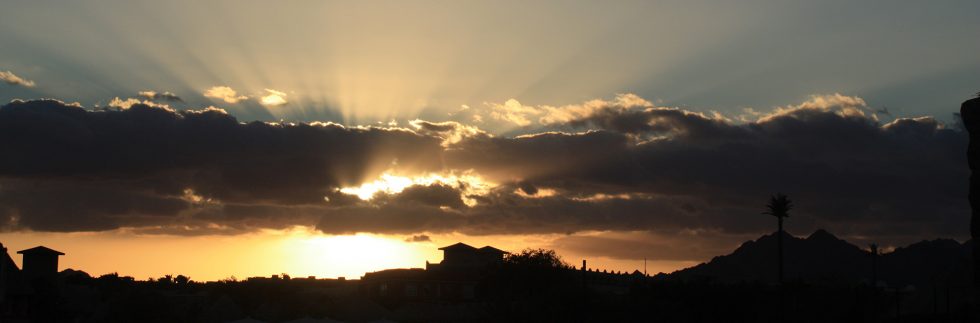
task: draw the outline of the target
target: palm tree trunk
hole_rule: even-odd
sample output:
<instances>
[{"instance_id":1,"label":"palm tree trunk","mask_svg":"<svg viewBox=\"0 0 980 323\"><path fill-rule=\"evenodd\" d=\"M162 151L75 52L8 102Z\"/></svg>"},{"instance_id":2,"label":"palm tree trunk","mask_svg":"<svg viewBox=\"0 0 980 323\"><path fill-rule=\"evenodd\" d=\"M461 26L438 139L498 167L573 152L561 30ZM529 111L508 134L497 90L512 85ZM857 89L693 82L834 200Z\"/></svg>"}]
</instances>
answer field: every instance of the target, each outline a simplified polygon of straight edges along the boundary
<instances>
[{"instance_id":1,"label":"palm tree trunk","mask_svg":"<svg viewBox=\"0 0 980 323\"><path fill-rule=\"evenodd\" d=\"M783 282L784 271L783 256L783 217L780 216L776 218L778 222L777 241L777 254L778 268L778 291L779 289L778 297L779 301L778 305L779 309L778 318L779 322L785 322L785 292Z\"/></svg>"},{"instance_id":2,"label":"palm tree trunk","mask_svg":"<svg viewBox=\"0 0 980 323\"><path fill-rule=\"evenodd\" d=\"M970 178L970 184L968 197L971 207L971 221L970 226L972 245L973 266L974 274L974 285L976 297L980 297L980 241L977 240L980 239L980 173L980 169L973 169ZM975 149L971 153L970 159L980 159L980 156L976 156L979 149ZM975 145L980 145L980 143L974 143L971 138L971 149Z\"/></svg>"},{"instance_id":3,"label":"palm tree trunk","mask_svg":"<svg viewBox=\"0 0 980 323\"><path fill-rule=\"evenodd\" d=\"M783 217L777 217L778 221L778 235L777 239L778 259L778 283L781 284L783 283L784 273L783 244Z\"/></svg>"},{"instance_id":4,"label":"palm tree trunk","mask_svg":"<svg viewBox=\"0 0 980 323\"><path fill-rule=\"evenodd\" d=\"M980 97L965 101L961 106L960 115L964 125L969 135L969 141L967 151L967 155L968 165L971 171L969 183L969 193L968 197L971 207L971 215L970 232L973 245L972 248L974 279L974 297L980 298L980 240L980 196Z\"/></svg>"}]
</instances>

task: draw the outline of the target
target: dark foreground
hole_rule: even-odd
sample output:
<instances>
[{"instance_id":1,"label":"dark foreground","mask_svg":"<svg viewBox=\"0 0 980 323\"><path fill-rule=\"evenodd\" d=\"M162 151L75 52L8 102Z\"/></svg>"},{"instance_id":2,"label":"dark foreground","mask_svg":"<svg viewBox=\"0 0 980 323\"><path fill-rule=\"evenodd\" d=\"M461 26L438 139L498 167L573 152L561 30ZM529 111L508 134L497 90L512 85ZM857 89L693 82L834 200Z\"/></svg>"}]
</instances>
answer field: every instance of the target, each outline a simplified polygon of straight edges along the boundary
<instances>
[{"instance_id":1,"label":"dark foreground","mask_svg":"<svg viewBox=\"0 0 980 323\"><path fill-rule=\"evenodd\" d=\"M965 286L940 286L910 290L875 289L865 285L815 285L803 283L790 283L783 287L759 283L738 283L686 282L562 269L532 270L502 269L499 274L485 280L476 299L468 301L417 301L395 298L370 297L362 290L360 281L271 278L201 283L169 278L152 281L138 281L114 275L93 278L76 271L63 271L56 280L35 286L40 296L31 300L28 322L218 322L250 320L269 322L370 322L374 321L419 322L498 322L502 321L601 322L895 322L974 322Z\"/></svg>"},{"instance_id":2,"label":"dark foreground","mask_svg":"<svg viewBox=\"0 0 980 323\"><path fill-rule=\"evenodd\" d=\"M291 278L287 275L201 283L179 275L141 281L113 274L96 277L72 269L56 272L56 262L45 273L27 268L19 270L7 256L0 265L0 322L509 322L980 322L972 291L972 242L962 243L946 239L924 241L883 254L871 253L820 229L806 238L781 234L787 252L784 283L778 283L775 263L776 233L745 243L732 253L675 273L647 276L640 272L626 273L570 266L551 250L526 250L512 255L491 247L475 248L461 243L443 248L443 261L423 268L386 270L367 274L359 280Z\"/></svg>"}]
</instances>

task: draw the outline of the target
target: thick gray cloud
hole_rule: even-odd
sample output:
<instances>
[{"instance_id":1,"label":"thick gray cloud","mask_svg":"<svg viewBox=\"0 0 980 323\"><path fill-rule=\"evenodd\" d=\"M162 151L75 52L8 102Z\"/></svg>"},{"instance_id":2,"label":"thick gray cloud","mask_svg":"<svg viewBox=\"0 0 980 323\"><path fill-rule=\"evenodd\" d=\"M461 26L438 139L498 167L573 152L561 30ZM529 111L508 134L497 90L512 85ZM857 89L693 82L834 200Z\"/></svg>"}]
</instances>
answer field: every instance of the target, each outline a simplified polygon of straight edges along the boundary
<instances>
[{"instance_id":1,"label":"thick gray cloud","mask_svg":"<svg viewBox=\"0 0 980 323\"><path fill-rule=\"evenodd\" d=\"M39 224L43 222L71 222L82 213L99 213L103 203L114 203L112 196L137 194L164 199L185 196L187 191L202 199L225 203L265 204L283 206L324 203L324 197L344 185L350 185L375 176L396 160L408 165L418 165L419 169L439 169L440 140L405 131L373 128L348 128L332 124L270 124L257 122L242 124L221 110L179 111L140 104L121 110L91 111L52 100L15 101L0 108L0 154L6 157L0 160L0 184L12 191L20 191L26 186L39 191L35 195L1 195L8 215L17 215L21 226L33 229L81 230L104 229L134 224L121 212L102 212L104 225L83 225L76 228L59 224ZM53 212L47 208L63 207L58 200L73 191L88 195L96 191L108 198L79 200L74 206L77 211ZM157 215L174 214L171 207L161 211L143 210L136 212ZM35 183L65 183L60 187L52 188L52 194L43 194L46 186Z\"/></svg>"},{"instance_id":2,"label":"thick gray cloud","mask_svg":"<svg viewBox=\"0 0 980 323\"><path fill-rule=\"evenodd\" d=\"M465 223L453 229L473 234L508 233L570 233L586 230L639 230L664 234L702 230L744 236L771 230L772 220L760 214L767 197L778 190L790 194L798 203L789 229L803 234L822 226L845 236L861 236L896 242L943 236L963 237L962 226L967 220L964 148L966 138L960 130L947 129L931 118L899 119L884 125L848 106L798 106L766 117L757 122L739 124L675 109L649 109L612 114L594 114L588 118L633 118L634 128L616 128L614 123L572 120L570 127L588 123L601 130L578 133L545 133L514 138L470 137L448 148L444 157L449 168L470 168L498 182L510 183L476 199L481 203L461 213L448 210L426 209L427 217L416 221L450 221ZM393 225L377 230L411 230ZM439 228L438 222L423 227ZM541 194L545 189L556 194Z\"/></svg>"},{"instance_id":3,"label":"thick gray cloud","mask_svg":"<svg viewBox=\"0 0 980 323\"><path fill-rule=\"evenodd\" d=\"M618 211L621 223L643 218L634 229L645 230L681 227L690 229L713 228L736 232L763 230L770 224L757 216L767 196L779 190L797 199L797 223L808 230L820 225L850 234L949 236L961 236L960 225L967 220L964 149L967 140L961 130L947 129L931 118L899 119L884 125L847 105L828 105L792 107L748 124L734 124L723 119L673 109L603 110L569 122L569 126L602 130L582 133L550 133L513 138L476 138L462 142L459 148L447 153L449 165L466 165L482 173L531 184L537 188L556 188L562 195L583 197L592 194L638 194L624 203L637 208ZM685 208L654 208L645 204L652 198L673 201L687 199Z\"/></svg>"},{"instance_id":4,"label":"thick gray cloud","mask_svg":"<svg viewBox=\"0 0 980 323\"><path fill-rule=\"evenodd\" d=\"M161 218L173 217L190 206L188 202L176 196L161 195L114 181L85 181L52 178L23 180L13 179L4 179L0 184L0 214L4 215L4 229L28 228L39 231L98 231L118 228L122 224L134 226L149 225L157 225Z\"/></svg>"},{"instance_id":5,"label":"thick gray cloud","mask_svg":"<svg viewBox=\"0 0 980 323\"><path fill-rule=\"evenodd\" d=\"M698 246L685 252L661 252L663 259L701 259L740 238L771 230L774 222L760 214L768 196L778 191L791 195L797 206L787 224L791 231L804 233L821 226L841 235L900 242L940 236L963 237L962 227L968 220L964 133L927 117L899 119L884 125L868 112L844 101L817 101L780 109L753 122L736 123L721 117L657 107L595 109L554 126L569 132L545 132L513 137L496 137L461 123L414 121L414 129L345 127L333 124L294 124L240 123L221 110L179 111L137 103L126 109L93 111L55 101L15 101L0 108L0 202L5 228L50 231L106 230L127 226L139 231L185 234L233 233L295 225L315 226L324 233L367 232L409 234L452 232L483 234L573 233L586 231L645 232L639 235L570 238L555 242L569 248L635 242L639 245L677 244L685 235L700 232ZM394 164L404 173L470 172L498 185L479 192L468 182L416 184L398 192L380 193L366 201L338 190L374 179Z\"/></svg>"}]
</instances>

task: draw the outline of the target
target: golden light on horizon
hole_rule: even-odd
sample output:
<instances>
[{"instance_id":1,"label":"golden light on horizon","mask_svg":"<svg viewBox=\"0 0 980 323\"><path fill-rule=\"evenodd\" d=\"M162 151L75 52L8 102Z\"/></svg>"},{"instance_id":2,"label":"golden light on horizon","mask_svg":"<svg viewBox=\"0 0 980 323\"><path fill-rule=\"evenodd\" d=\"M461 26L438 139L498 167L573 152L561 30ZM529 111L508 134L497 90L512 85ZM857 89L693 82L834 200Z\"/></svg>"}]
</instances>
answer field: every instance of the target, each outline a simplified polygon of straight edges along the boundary
<instances>
[{"instance_id":1,"label":"golden light on horizon","mask_svg":"<svg viewBox=\"0 0 980 323\"><path fill-rule=\"evenodd\" d=\"M392 268L424 267L424 261L429 260L438 262L441 257L431 244L407 243L397 238L371 234L337 235L330 236L308 232L298 232L291 235L283 244L284 252L288 252L290 260L286 266L289 273L301 274L305 276L358 278L364 273Z\"/></svg>"},{"instance_id":2,"label":"golden light on horizon","mask_svg":"<svg viewBox=\"0 0 980 323\"><path fill-rule=\"evenodd\" d=\"M19 264L21 260L15 251L41 245L67 253L60 260L60 270L68 269L83 270L94 276L115 272L142 280L170 274L185 274L198 281L218 280L233 277L240 279L257 276L262 277L284 273L296 277L315 276L319 278L345 277L355 279L368 272L392 268L424 267L425 261L441 261L441 254L433 242L406 243L403 236L369 234L325 235L307 227L295 227L285 230L264 230L233 236L186 236L135 234L122 230L76 233L13 232L0 234L0 238L12 258Z\"/></svg>"},{"instance_id":3,"label":"golden light on horizon","mask_svg":"<svg viewBox=\"0 0 980 323\"><path fill-rule=\"evenodd\" d=\"M582 259L588 259L590 267L631 272L643 269L643 260L617 259L577 253L554 245L555 239L566 236L562 234L476 236L457 233L426 233L427 240L419 242L407 242L408 235L359 234L327 235L308 227L294 227L286 230L264 230L232 236L187 236L136 234L122 230L77 233L13 232L0 234L0 239L15 262L20 265L21 260L15 251L41 245L67 253L60 259L59 268L81 270L95 276L116 272L123 276L131 276L141 280L179 274L186 275L197 281L211 281L230 278L267 277L284 273L294 277L336 278L359 279L364 273L396 268L424 268L426 261L436 263L442 261L442 252L437 248L461 242L478 247L488 245L510 252L518 252L525 248L555 248L567 263L578 267ZM697 261L677 261L650 259L648 268L650 273L667 272L697 264Z\"/></svg>"}]
</instances>

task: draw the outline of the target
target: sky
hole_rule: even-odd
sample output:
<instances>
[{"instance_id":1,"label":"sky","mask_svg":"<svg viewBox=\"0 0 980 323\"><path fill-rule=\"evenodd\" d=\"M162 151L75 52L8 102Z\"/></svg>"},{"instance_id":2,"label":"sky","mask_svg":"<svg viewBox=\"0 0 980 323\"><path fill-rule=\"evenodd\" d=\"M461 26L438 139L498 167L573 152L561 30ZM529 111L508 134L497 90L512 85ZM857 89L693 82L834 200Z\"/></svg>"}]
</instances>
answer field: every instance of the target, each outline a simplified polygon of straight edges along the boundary
<instances>
[{"instance_id":1,"label":"sky","mask_svg":"<svg viewBox=\"0 0 980 323\"><path fill-rule=\"evenodd\" d=\"M359 277L365 272L441 261L438 248L458 241L516 251L527 247L556 249L571 264L587 258L600 269L629 270L671 271L711 259L774 229L776 222L761 213L770 194L786 192L798 205L787 222L788 231L802 236L822 227L859 246L874 242L893 247L936 237L967 238L966 136L956 116L960 103L980 92L980 4L974 1L616 1L356 1L98 1L72 2L11 0L0 11L0 195L0 241L12 252L42 244L64 252L61 265L98 274L117 272L141 279L179 273L203 280L276 274Z\"/></svg>"}]
</instances>

